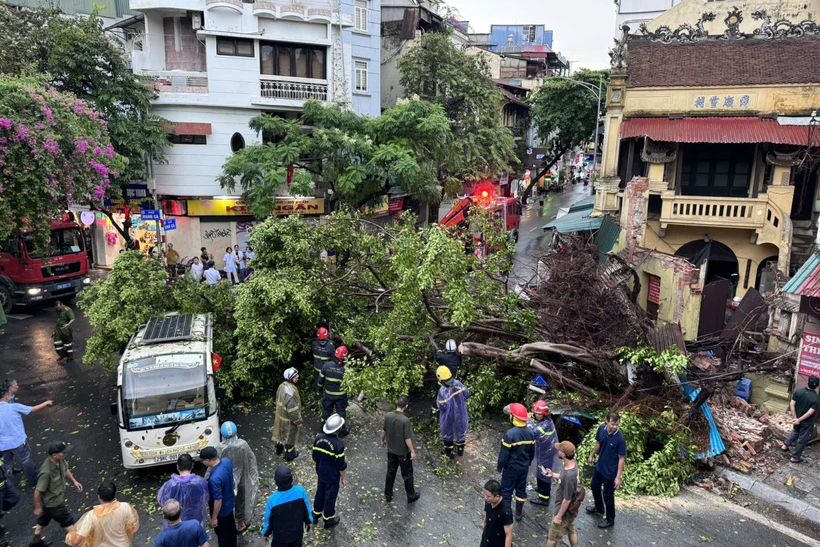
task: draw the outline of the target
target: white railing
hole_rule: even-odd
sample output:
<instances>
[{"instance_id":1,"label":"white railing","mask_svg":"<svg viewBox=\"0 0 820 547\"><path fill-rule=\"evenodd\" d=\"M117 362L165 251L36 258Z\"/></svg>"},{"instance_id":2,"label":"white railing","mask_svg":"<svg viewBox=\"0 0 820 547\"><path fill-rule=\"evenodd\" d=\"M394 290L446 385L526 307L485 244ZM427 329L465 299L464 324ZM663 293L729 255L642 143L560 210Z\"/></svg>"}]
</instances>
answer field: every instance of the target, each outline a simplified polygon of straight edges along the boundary
<instances>
[{"instance_id":1,"label":"white railing","mask_svg":"<svg viewBox=\"0 0 820 547\"><path fill-rule=\"evenodd\" d=\"M208 78L206 73L196 72L172 71L148 71L144 70L140 72L140 76L149 77L152 81L154 88L160 93L208 93Z\"/></svg>"},{"instance_id":2,"label":"white railing","mask_svg":"<svg viewBox=\"0 0 820 547\"><path fill-rule=\"evenodd\" d=\"M295 78L275 76L260 76L260 98L265 99L313 100L328 101L328 80Z\"/></svg>"}]
</instances>

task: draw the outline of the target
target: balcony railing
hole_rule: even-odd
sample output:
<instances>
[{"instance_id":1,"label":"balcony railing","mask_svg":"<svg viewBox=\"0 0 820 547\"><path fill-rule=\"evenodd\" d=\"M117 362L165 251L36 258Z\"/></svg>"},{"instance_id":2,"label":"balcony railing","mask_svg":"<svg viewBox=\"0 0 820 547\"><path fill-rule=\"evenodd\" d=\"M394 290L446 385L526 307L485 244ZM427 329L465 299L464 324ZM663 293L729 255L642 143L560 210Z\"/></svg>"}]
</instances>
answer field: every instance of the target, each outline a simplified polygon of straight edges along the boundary
<instances>
[{"instance_id":1,"label":"balcony railing","mask_svg":"<svg viewBox=\"0 0 820 547\"><path fill-rule=\"evenodd\" d=\"M158 93L208 93L208 78L206 73L194 72L172 71L141 71L138 75L151 78L150 82Z\"/></svg>"},{"instance_id":2,"label":"balcony railing","mask_svg":"<svg viewBox=\"0 0 820 547\"><path fill-rule=\"evenodd\" d=\"M686 196L676 195L671 191L662 193L661 227L665 228L668 224L759 229L763 227L767 210L768 198L764 195L757 198L731 198L700 196Z\"/></svg>"},{"instance_id":3,"label":"balcony railing","mask_svg":"<svg viewBox=\"0 0 820 547\"><path fill-rule=\"evenodd\" d=\"M260 97L263 99L281 99L305 101L311 100L328 101L328 80L294 78L278 76L260 76Z\"/></svg>"}]
</instances>

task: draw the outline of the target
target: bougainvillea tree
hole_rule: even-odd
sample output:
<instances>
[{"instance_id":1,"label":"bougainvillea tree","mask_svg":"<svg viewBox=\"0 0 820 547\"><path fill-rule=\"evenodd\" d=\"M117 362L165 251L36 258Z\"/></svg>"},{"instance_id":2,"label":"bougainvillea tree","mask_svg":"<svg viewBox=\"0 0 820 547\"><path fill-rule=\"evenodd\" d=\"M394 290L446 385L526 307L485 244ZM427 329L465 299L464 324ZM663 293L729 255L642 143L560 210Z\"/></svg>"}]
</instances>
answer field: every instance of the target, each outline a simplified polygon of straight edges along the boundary
<instances>
[{"instance_id":1,"label":"bougainvillea tree","mask_svg":"<svg viewBox=\"0 0 820 547\"><path fill-rule=\"evenodd\" d=\"M109 138L105 120L85 102L68 93L61 93L33 78L0 75L0 180L0 240L16 231L28 230L40 246L48 244L50 222L61 215L70 204L101 200L122 166L122 160L114 151Z\"/></svg>"}]
</instances>

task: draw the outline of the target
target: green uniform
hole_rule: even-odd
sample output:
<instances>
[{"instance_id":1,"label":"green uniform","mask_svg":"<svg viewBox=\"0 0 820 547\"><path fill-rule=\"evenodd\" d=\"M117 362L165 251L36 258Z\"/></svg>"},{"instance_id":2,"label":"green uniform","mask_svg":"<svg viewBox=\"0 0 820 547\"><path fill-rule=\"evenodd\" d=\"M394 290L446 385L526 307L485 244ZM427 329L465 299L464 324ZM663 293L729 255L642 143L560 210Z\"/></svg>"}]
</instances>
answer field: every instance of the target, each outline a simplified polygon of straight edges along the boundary
<instances>
[{"instance_id":1,"label":"green uniform","mask_svg":"<svg viewBox=\"0 0 820 547\"><path fill-rule=\"evenodd\" d=\"M72 310L65 305L63 310L57 312L57 321L54 336L54 345L55 349L58 354L60 359L67 358L73 361L73 328L68 324L74 320L74 315Z\"/></svg>"}]
</instances>

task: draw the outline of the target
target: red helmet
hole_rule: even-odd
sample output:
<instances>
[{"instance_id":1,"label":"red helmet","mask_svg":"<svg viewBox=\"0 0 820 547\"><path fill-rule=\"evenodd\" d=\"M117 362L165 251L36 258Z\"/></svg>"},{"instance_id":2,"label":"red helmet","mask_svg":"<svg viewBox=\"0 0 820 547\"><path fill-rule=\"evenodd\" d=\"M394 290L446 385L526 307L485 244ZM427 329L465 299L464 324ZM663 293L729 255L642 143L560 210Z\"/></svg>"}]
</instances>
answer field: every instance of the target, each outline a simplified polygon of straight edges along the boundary
<instances>
[{"instance_id":1,"label":"red helmet","mask_svg":"<svg viewBox=\"0 0 820 547\"><path fill-rule=\"evenodd\" d=\"M516 418L522 421L527 421L529 418L527 410L525 406L519 403L512 403L509 407L510 414Z\"/></svg>"},{"instance_id":2,"label":"red helmet","mask_svg":"<svg viewBox=\"0 0 820 547\"><path fill-rule=\"evenodd\" d=\"M328 331L326 328L322 327L317 330L317 338L320 340L324 340L328 338Z\"/></svg>"},{"instance_id":3,"label":"red helmet","mask_svg":"<svg viewBox=\"0 0 820 547\"><path fill-rule=\"evenodd\" d=\"M335 350L335 357L338 359L342 360L346 358L348 354L348 350L345 346L341 346Z\"/></svg>"},{"instance_id":4,"label":"red helmet","mask_svg":"<svg viewBox=\"0 0 820 547\"><path fill-rule=\"evenodd\" d=\"M545 415L549 415L550 413L549 407L546 401L539 400L534 403L532 408L533 412L538 413Z\"/></svg>"}]
</instances>

